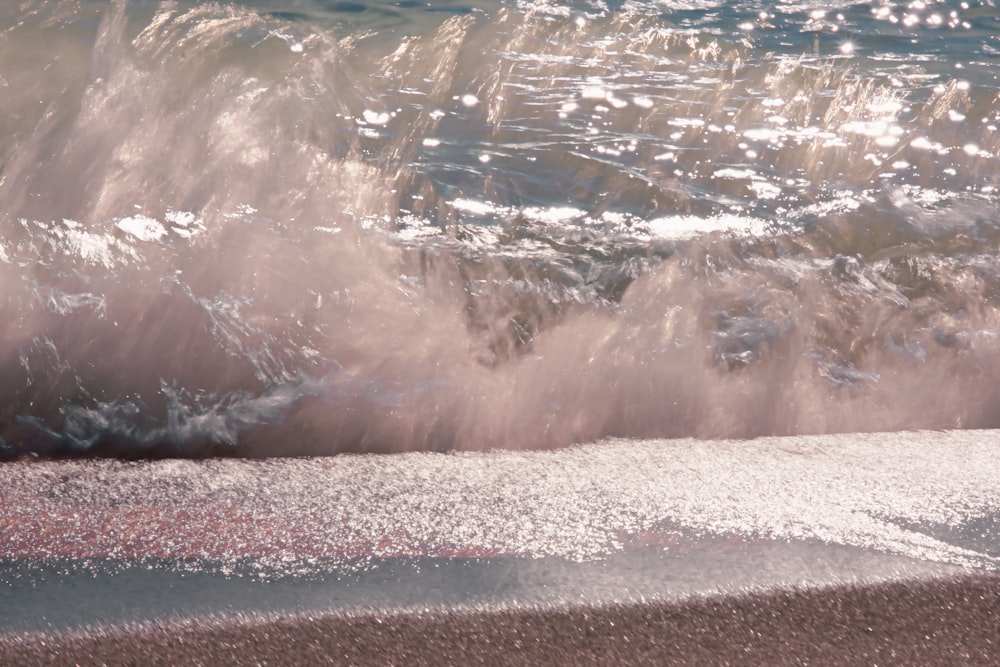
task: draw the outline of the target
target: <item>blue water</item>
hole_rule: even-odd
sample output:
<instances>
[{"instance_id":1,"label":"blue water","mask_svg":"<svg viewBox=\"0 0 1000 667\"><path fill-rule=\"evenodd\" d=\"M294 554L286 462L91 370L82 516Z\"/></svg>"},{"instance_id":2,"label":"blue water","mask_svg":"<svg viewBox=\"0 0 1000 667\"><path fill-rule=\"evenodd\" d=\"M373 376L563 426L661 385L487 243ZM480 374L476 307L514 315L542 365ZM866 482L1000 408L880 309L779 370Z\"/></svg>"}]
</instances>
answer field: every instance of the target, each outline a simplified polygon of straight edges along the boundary
<instances>
[{"instance_id":1,"label":"blue water","mask_svg":"<svg viewBox=\"0 0 1000 667\"><path fill-rule=\"evenodd\" d=\"M0 561L0 636L24 632L50 632L191 619L209 622L332 614L359 616L452 610L488 610L641 604L775 590L791 579L801 589L837 585L956 576L964 572L959 568L869 552L861 549L808 543L796 546L770 541L755 544L713 543L693 554L676 555L654 550L638 550L613 555L602 561L578 562L556 558L515 559L405 558L367 560L363 564L323 563L324 570L307 576L280 576L271 579L221 575L204 562L185 564L83 560Z\"/></svg>"},{"instance_id":2,"label":"blue water","mask_svg":"<svg viewBox=\"0 0 1000 667\"><path fill-rule=\"evenodd\" d=\"M4 455L250 455L561 446L606 437L734 437L847 431L1000 427L1000 298L998 193L1000 13L991 3L502 2L373 2L300 0L233 3L37 0L0 7L0 452Z\"/></svg>"}]
</instances>

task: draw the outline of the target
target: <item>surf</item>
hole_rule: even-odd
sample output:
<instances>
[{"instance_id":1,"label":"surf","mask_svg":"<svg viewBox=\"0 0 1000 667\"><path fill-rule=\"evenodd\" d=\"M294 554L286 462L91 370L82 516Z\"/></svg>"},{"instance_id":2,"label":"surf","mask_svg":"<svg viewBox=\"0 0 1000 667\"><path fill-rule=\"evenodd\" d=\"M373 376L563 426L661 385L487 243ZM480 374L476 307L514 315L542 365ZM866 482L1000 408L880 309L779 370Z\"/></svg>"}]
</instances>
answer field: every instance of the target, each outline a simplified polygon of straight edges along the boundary
<instances>
[{"instance_id":1,"label":"surf","mask_svg":"<svg viewBox=\"0 0 1000 667\"><path fill-rule=\"evenodd\" d=\"M3 455L249 456L564 446L609 437L747 437L860 431L997 427L998 314L994 53L968 49L989 34L993 7L867 5L759 10L642 3L449 3L422 8L359 2L356 12L311 2L292 12L266 3L33 3L0 11L0 85L16 93L0 99L0 439Z\"/></svg>"}]
</instances>

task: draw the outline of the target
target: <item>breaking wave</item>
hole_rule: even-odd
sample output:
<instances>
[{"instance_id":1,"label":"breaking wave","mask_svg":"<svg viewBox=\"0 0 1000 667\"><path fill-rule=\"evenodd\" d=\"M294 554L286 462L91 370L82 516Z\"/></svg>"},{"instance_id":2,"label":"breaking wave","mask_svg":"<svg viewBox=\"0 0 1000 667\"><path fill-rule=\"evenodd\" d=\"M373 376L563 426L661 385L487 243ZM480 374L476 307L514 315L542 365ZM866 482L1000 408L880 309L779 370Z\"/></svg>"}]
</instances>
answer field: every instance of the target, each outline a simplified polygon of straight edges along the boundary
<instances>
[{"instance_id":1,"label":"breaking wave","mask_svg":"<svg viewBox=\"0 0 1000 667\"><path fill-rule=\"evenodd\" d=\"M0 14L0 244L0 447L4 454L249 455L560 446L605 437L726 437L903 429L1000 427L1000 218L997 214L997 11L988 5L883 2L766 9L709 3L333 3L311 0L292 12L267 3L37 1Z\"/></svg>"}]
</instances>

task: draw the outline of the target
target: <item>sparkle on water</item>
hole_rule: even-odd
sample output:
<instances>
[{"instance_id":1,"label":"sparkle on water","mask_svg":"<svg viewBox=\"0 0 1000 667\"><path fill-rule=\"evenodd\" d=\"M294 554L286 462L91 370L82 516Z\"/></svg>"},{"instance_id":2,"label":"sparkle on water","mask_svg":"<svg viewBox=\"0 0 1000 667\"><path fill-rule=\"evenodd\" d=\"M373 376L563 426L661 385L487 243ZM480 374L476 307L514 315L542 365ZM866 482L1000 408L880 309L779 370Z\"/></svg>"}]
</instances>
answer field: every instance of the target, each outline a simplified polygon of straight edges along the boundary
<instances>
[{"instance_id":1,"label":"sparkle on water","mask_svg":"<svg viewBox=\"0 0 1000 667\"><path fill-rule=\"evenodd\" d=\"M0 97L0 374L0 448L5 456L91 452L134 455L279 454L562 446L607 437L738 437L825 432L999 426L995 374L1000 371L1000 274L997 270L997 11L978 2L782 3L773 7L712 2L443 2L411 7L375 0L345 8L314 1L228 3L31 1L0 9L0 86L22 93Z\"/></svg>"}]
</instances>

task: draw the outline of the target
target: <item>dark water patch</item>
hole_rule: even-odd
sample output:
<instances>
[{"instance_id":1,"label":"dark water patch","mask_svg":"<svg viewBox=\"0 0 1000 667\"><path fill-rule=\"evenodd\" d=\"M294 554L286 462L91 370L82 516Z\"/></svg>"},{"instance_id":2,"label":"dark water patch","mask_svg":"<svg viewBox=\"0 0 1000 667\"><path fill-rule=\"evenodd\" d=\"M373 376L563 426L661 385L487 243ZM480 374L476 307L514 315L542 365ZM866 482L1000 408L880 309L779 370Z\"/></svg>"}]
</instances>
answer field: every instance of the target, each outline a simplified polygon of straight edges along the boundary
<instances>
[{"instance_id":1,"label":"dark water patch","mask_svg":"<svg viewBox=\"0 0 1000 667\"><path fill-rule=\"evenodd\" d=\"M357 13L366 11L368 8L364 3L340 1L335 1L333 2L324 2L321 6L326 10L334 12L338 12Z\"/></svg>"},{"instance_id":2,"label":"dark water patch","mask_svg":"<svg viewBox=\"0 0 1000 667\"><path fill-rule=\"evenodd\" d=\"M310 15L300 12L278 11L272 11L267 13L267 15L286 22L307 21L310 19Z\"/></svg>"}]
</instances>

